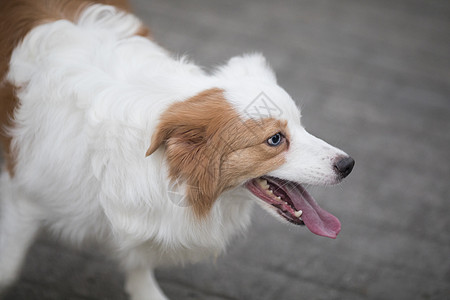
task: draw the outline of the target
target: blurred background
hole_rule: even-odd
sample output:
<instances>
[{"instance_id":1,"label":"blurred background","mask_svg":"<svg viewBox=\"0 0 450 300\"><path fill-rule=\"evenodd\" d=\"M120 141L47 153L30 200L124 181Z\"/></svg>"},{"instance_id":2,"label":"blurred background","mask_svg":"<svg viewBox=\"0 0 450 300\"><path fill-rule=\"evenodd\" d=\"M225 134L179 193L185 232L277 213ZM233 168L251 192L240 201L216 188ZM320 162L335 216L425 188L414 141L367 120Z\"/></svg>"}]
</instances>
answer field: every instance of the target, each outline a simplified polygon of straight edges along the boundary
<instances>
[{"instance_id":1,"label":"blurred background","mask_svg":"<svg viewBox=\"0 0 450 300\"><path fill-rule=\"evenodd\" d=\"M265 55L277 74L279 82L302 107L304 125L312 133L341 148L355 158L357 164L352 174L340 186L309 189L322 206L340 218L343 230L335 241L311 234L306 228L282 225L257 207L248 234L233 241L226 254L211 262L159 270L156 274L163 289L171 299L246 300L334 299L338 300L369 299L425 299L442 300L450 298L450 0L387 0L365 1L356 0L246 1L235 0L157 1L131 0L135 12L151 27L155 39L174 54L185 54L208 69L226 61L229 57L247 52L260 51ZM4 299L127 299L123 287L123 278L116 265L94 249L74 250L54 241L44 234L32 248L19 281Z\"/></svg>"}]
</instances>

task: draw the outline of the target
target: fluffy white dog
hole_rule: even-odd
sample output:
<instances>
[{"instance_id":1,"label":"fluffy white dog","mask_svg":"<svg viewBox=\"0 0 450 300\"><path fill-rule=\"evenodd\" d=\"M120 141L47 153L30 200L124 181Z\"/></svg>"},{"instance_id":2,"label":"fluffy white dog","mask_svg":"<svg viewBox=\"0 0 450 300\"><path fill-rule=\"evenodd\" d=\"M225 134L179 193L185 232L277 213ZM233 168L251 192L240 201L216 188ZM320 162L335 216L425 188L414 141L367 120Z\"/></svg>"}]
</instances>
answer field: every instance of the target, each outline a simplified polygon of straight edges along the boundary
<instances>
[{"instance_id":1,"label":"fluffy white dog","mask_svg":"<svg viewBox=\"0 0 450 300\"><path fill-rule=\"evenodd\" d=\"M128 12L124 1L102 1L113 6L82 0L3 0L0 6L0 118L6 163L1 178L0 261L0 289L7 287L16 278L27 250L39 229L44 226L70 243L80 244L88 240L100 242L122 266L126 274L126 288L132 299L162 300L166 298L155 281L152 270L159 265L196 261L221 251L232 236L244 229L249 224L253 203L259 203L281 220L305 226L315 234L335 238L341 229L338 219L318 206L301 184L336 184L351 172L354 162L348 155L306 132L300 121L300 113L291 97L277 84L275 76L260 54L235 57L209 75L185 59L175 59L151 39L140 20Z\"/></svg>"}]
</instances>

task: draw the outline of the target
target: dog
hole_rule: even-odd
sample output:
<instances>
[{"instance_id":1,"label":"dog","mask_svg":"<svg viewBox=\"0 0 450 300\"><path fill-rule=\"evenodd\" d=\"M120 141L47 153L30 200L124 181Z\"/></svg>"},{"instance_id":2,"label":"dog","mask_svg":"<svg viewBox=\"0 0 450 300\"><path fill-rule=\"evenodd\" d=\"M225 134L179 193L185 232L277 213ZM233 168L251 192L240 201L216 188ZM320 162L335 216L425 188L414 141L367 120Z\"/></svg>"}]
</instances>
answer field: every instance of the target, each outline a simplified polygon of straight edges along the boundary
<instances>
[{"instance_id":1,"label":"dog","mask_svg":"<svg viewBox=\"0 0 450 300\"><path fill-rule=\"evenodd\" d=\"M198 261L222 251L230 239L249 225L251 213L256 202L282 222L304 226L317 235L336 238L342 226L337 218L320 207L302 186L338 184L352 171L354 160L344 152L309 134L302 125L300 111L293 100L277 83L276 76L261 54L249 54L235 57L208 73L185 58L175 58L154 41L149 30L130 10L126 1L50 0L4 0L0 5L0 106L1 138L5 161L1 178L0 257L0 289L5 290L17 278L26 252L40 228L45 228L67 242L78 246L90 240L101 243L124 270L126 277L126 290L133 300L160 300L167 299L155 280L153 270L158 266Z\"/></svg>"}]
</instances>

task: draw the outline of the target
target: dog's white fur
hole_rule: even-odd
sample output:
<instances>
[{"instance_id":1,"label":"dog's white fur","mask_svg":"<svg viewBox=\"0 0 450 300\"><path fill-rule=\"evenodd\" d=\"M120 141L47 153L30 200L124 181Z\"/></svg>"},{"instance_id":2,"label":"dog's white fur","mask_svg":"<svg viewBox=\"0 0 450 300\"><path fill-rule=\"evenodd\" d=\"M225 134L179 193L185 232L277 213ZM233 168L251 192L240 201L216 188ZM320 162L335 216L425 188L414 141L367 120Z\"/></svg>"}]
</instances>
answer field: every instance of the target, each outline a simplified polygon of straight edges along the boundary
<instances>
[{"instance_id":1,"label":"dog's white fur","mask_svg":"<svg viewBox=\"0 0 450 300\"><path fill-rule=\"evenodd\" d=\"M195 261L222 251L231 237L245 229L249 223L254 197L242 186L224 192L204 219L197 219L189 208L170 201L174 187L170 185L163 146L146 159L145 153L162 112L172 103L185 100L204 90L216 87L223 89L228 100L244 120L250 118L244 110L262 90L281 110L291 133L291 144L284 165L268 175L311 184L330 184L338 181L332 165L332 159L344 153L307 133L301 125L299 111L290 96L276 84L275 75L259 54L236 57L210 75L183 58L175 60L162 48L147 38L132 35L142 24L136 17L104 5L94 5L87 8L76 23L62 20L36 26L13 52L6 80L17 86L20 105L14 115L14 126L9 128L15 153L15 171L13 177L6 171L1 174L0 269L0 287L9 285L17 276L24 256L38 229L44 226L70 243L81 244L87 240L100 241L119 260L127 275L127 290L133 299L166 300L154 279L152 270L160 265ZM176 190L183 193L183 183Z\"/></svg>"}]
</instances>

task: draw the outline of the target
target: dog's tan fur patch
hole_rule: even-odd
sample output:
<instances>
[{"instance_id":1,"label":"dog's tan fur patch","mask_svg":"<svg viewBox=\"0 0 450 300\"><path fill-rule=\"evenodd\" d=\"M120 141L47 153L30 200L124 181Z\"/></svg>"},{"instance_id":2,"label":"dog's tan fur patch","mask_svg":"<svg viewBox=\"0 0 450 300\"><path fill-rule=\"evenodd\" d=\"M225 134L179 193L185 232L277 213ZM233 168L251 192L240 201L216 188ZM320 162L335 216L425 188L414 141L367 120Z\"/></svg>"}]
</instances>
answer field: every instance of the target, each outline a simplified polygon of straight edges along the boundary
<instances>
[{"instance_id":1,"label":"dog's tan fur patch","mask_svg":"<svg viewBox=\"0 0 450 300\"><path fill-rule=\"evenodd\" d=\"M285 159L283 154L289 147L289 135L286 122L270 118L259 120L243 120L224 97L223 89L214 88L202 92L188 100L172 104L161 116L159 125L152 137L151 145L146 154L150 155L164 143L166 147L165 151L169 167L169 175L172 181L180 179L188 185L187 195L195 213L199 217L205 216L219 195L224 191L239 184L246 180L263 175L277 168L284 163ZM267 139L278 132L282 132L286 138L278 147L271 147L266 143Z\"/></svg>"}]
</instances>

